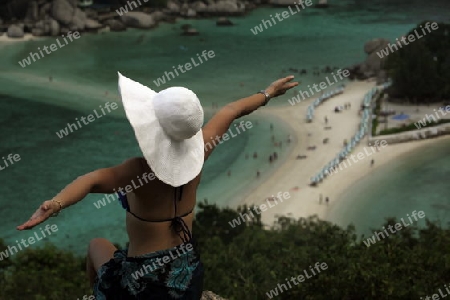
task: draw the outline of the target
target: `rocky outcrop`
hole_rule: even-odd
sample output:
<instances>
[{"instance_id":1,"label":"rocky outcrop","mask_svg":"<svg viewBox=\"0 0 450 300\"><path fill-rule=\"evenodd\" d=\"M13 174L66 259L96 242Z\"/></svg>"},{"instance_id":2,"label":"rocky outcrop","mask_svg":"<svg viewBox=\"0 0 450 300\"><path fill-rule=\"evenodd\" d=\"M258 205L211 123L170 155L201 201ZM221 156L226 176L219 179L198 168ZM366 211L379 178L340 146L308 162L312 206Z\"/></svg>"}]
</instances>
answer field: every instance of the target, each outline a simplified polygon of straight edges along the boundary
<instances>
[{"instance_id":1,"label":"rocky outcrop","mask_svg":"<svg viewBox=\"0 0 450 300\"><path fill-rule=\"evenodd\" d=\"M82 31L85 29L86 25L87 17L85 12L80 10L81 9L77 8L73 11L75 12L70 23L69 24L69 29L73 31Z\"/></svg>"},{"instance_id":2,"label":"rocky outcrop","mask_svg":"<svg viewBox=\"0 0 450 300\"><path fill-rule=\"evenodd\" d=\"M105 21L104 24L109 27L111 31L122 31L126 30L126 26L120 21L113 19L109 19Z\"/></svg>"},{"instance_id":3,"label":"rocky outcrop","mask_svg":"<svg viewBox=\"0 0 450 300\"><path fill-rule=\"evenodd\" d=\"M72 21L72 19L75 13L75 9L68 1L64 0L54 0L51 7L52 13L51 13L53 18L59 22L64 25L69 25Z\"/></svg>"},{"instance_id":4,"label":"rocky outcrop","mask_svg":"<svg viewBox=\"0 0 450 300\"><path fill-rule=\"evenodd\" d=\"M31 33L36 36L57 36L72 31L99 31L106 26L112 31L122 31L129 27L144 29L154 28L160 21L174 23L177 17L194 18L201 16L217 16L242 15L250 8L254 8L259 0L250 2L246 0L198 0L191 2L176 0L168 0L167 7L160 10L156 10L142 6L121 14L117 13L117 7L112 6L110 11L98 10L90 7L81 9L77 4L78 0L34 0L28 1L24 0L11 8L6 21L8 25L0 26L0 31L6 31L9 25L17 19L25 25L21 30L25 33ZM220 26L227 26L234 25L227 19L219 19L216 24ZM20 29L13 27L10 34L14 36L21 36ZM183 33L185 35L199 35L198 31L192 29Z\"/></svg>"},{"instance_id":5,"label":"rocky outcrop","mask_svg":"<svg viewBox=\"0 0 450 300\"><path fill-rule=\"evenodd\" d=\"M216 25L219 26L230 26L234 25L229 19L224 17L220 17L216 22Z\"/></svg>"},{"instance_id":6,"label":"rocky outcrop","mask_svg":"<svg viewBox=\"0 0 450 300\"><path fill-rule=\"evenodd\" d=\"M13 38L20 38L24 36L24 34L23 27L19 25L13 24L9 26L7 32L8 37Z\"/></svg>"},{"instance_id":7,"label":"rocky outcrop","mask_svg":"<svg viewBox=\"0 0 450 300\"><path fill-rule=\"evenodd\" d=\"M86 30L97 30L103 27L105 27L97 21L92 19L87 19L85 23L85 26Z\"/></svg>"},{"instance_id":8,"label":"rocky outcrop","mask_svg":"<svg viewBox=\"0 0 450 300\"><path fill-rule=\"evenodd\" d=\"M227 300L217 295L210 291L203 291L202 297L201 300Z\"/></svg>"},{"instance_id":9,"label":"rocky outcrop","mask_svg":"<svg viewBox=\"0 0 450 300\"><path fill-rule=\"evenodd\" d=\"M141 12L129 12L123 16L122 15L121 20L125 25L129 27L136 28L147 29L156 26L156 23L152 16L148 14Z\"/></svg>"},{"instance_id":10,"label":"rocky outcrop","mask_svg":"<svg viewBox=\"0 0 450 300\"><path fill-rule=\"evenodd\" d=\"M181 35L188 36L195 36L199 35L199 31L198 33L197 29L193 28L189 28L185 29Z\"/></svg>"},{"instance_id":11,"label":"rocky outcrop","mask_svg":"<svg viewBox=\"0 0 450 300\"><path fill-rule=\"evenodd\" d=\"M355 65L347 68L350 72L349 78L352 79L365 80L369 78L375 77L380 82L384 82L387 78L386 74L382 69L385 59L378 56L378 52L383 49L389 45L389 41L385 39L379 38L378 39L374 39L368 42L364 46L364 52L369 55L364 62Z\"/></svg>"}]
</instances>

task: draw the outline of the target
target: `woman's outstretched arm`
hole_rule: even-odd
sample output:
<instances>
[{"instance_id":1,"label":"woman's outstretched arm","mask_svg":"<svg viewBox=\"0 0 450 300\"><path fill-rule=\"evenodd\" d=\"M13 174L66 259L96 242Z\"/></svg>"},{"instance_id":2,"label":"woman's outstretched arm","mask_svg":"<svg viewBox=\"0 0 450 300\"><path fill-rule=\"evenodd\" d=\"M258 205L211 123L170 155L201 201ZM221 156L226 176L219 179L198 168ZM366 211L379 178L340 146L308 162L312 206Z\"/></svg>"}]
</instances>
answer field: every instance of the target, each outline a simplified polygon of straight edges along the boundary
<instances>
[{"instance_id":1,"label":"woman's outstretched arm","mask_svg":"<svg viewBox=\"0 0 450 300\"><path fill-rule=\"evenodd\" d=\"M234 120L251 113L264 104L265 100L265 95L259 93L230 103L219 110L203 128L203 136L204 140L208 145L208 147L205 146L205 162L216 146L209 142L218 136L221 137L227 131ZM274 82L267 88L265 90L270 96L272 98L282 95L288 90L298 85L298 82L291 82L294 78L294 76L287 76L289 77L282 78Z\"/></svg>"},{"instance_id":2,"label":"woman's outstretched arm","mask_svg":"<svg viewBox=\"0 0 450 300\"><path fill-rule=\"evenodd\" d=\"M84 199L90 193L112 193L119 188L128 185L137 175L141 175L142 165L141 158L131 158L119 165L109 168L103 168L86 174L79 177L67 186L51 200L43 202L30 219L23 224L17 227L18 230L23 230L30 229L48 219L53 214Z\"/></svg>"}]
</instances>

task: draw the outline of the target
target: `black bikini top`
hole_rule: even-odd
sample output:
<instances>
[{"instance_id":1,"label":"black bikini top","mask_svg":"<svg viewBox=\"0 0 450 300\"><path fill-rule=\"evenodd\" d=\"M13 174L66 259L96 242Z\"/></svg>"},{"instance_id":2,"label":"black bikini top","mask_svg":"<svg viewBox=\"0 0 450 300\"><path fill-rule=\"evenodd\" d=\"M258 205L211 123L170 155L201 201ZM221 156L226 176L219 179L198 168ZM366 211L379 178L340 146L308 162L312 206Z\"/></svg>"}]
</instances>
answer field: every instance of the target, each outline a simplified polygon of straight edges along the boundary
<instances>
[{"instance_id":1,"label":"black bikini top","mask_svg":"<svg viewBox=\"0 0 450 300\"><path fill-rule=\"evenodd\" d=\"M135 213L131 212L127 197L128 196L117 191L119 201L124 209L136 218L142 221L147 222L171 222L171 226L180 237L182 241L186 243L192 239L192 235L188 227L182 218L188 215L194 211L192 210L180 216L177 216L177 202L181 201L182 198L183 186L175 187L174 202L174 213L175 217L166 219L158 220L149 220L139 217ZM183 236L180 234L183 233Z\"/></svg>"}]
</instances>

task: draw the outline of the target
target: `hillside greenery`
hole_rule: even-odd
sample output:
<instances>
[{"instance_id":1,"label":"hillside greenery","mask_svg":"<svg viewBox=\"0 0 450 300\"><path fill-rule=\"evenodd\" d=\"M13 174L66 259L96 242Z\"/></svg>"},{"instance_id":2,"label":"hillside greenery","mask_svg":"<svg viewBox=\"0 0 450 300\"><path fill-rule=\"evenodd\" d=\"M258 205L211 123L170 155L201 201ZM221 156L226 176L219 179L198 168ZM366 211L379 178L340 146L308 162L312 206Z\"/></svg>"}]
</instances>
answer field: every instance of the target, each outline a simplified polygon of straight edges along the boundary
<instances>
[{"instance_id":1,"label":"hillside greenery","mask_svg":"<svg viewBox=\"0 0 450 300\"><path fill-rule=\"evenodd\" d=\"M326 263L327 269L278 295L275 299L313 299L317 300L342 299L416 299L437 293L439 289L450 283L450 257L448 253L450 242L450 231L435 223L427 222L426 228L418 228L411 225L369 247L355 233L355 227L341 228L313 217L296 220L280 216L270 229L264 229L258 215L252 220L232 228L229 223L243 212L247 212L249 208L242 207L235 210L202 203L194 227L205 268L204 290L210 290L230 300L268 299L267 292L286 282L286 278L297 277L316 263ZM47 244L38 248L28 248L9 258L0 262L0 299L16 300L45 300L76 299L91 294L85 275L85 259ZM395 219L386 219L386 225L396 223ZM6 249L6 244L0 241L0 250Z\"/></svg>"},{"instance_id":2,"label":"hillside greenery","mask_svg":"<svg viewBox=\"0 0 450 300\"><path fill-rule=\"evenodd\" d=\"M414 103L430 103L450 99L450 24L438 23L438 29L434 30L426 34L424 34L422 28L425 30L425 24L433 21L424 21L405 35L405 37L412 35L416 36L415 32L422 37L406 45L395 51L388 56L385 63L385 68L393 81L392 91L395 91L400 96L408 99Z\"/></svg>"}]
</instances>

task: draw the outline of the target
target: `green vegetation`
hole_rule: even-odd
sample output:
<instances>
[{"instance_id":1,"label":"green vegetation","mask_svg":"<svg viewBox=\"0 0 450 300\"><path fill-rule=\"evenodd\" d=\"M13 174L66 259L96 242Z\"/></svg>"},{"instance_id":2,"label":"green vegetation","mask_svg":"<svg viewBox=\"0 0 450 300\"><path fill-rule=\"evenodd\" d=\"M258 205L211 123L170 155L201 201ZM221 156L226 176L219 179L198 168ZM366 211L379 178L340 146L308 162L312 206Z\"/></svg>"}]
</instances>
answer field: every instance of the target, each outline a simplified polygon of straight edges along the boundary
<instances>
[{"instance_id":1,"label":"green vegetation","mask_svg":"<svg viewBox=\"0 0 450 300\"><path fill-rule=\"evenodd\" d=\"M376 136L377 134L377 128L379 124L378 117L379 114L381 110L381 102L384 97L384 92L381 92L376 98L375 108L374 109L373 114L377 116L372 121L372 136Z\"/></svg>"},{"instance_id":2,"label":"green vegetation","mask_svg":"<svg viewBox=\"0 0 450 300\"><path fill-rule=\"evenodd\" d=\"M424 35L421 26L425 29L425 24L429 21L425 21L412 30L405 36L414 35L416 30L421 37L397 50L389 55L386 62L385 67L393 81L392 89L410 100L414 103L428 103L440 101L450 98L450 24L438 23L438 29L434 30Z\"/></svg>"},{"instance_id":3,"label":"green vegetation","mask_svg":"<svg viewBox=\"0 0 450 300\"><path fill-rule=\"evenodd\" d=\"M274 299L312 299L316 300L343 299L416 299L433 294L450 282L450 256L447 251L450 240L450 231L434 223L427 222L426 228L420 229L412 225L368 247L356 235L353 226L344 229L313 217L305 219L294 220L286 217L280 217L270 230L264 230L259 217L233 228L228 224L240 214L249 210L246 206L237 210L219 208L213 205L200 204L202 211L198 213L194 231L197 237L206 271L204 290L211 290L225 298L239 300L268 299L266 293L292 277L296 277L318 262L327 264L327 269L282 293ZM0 299L16 300L45 300L76 299L90 293L84 273L84 258L74 257L68 253L47 245L39 249L29 249L0 262ZM392 218L385 222L391 225L396 223ZM0 243L1 249L5 249L5 245Z\"/></svg>"}]
</instances>

